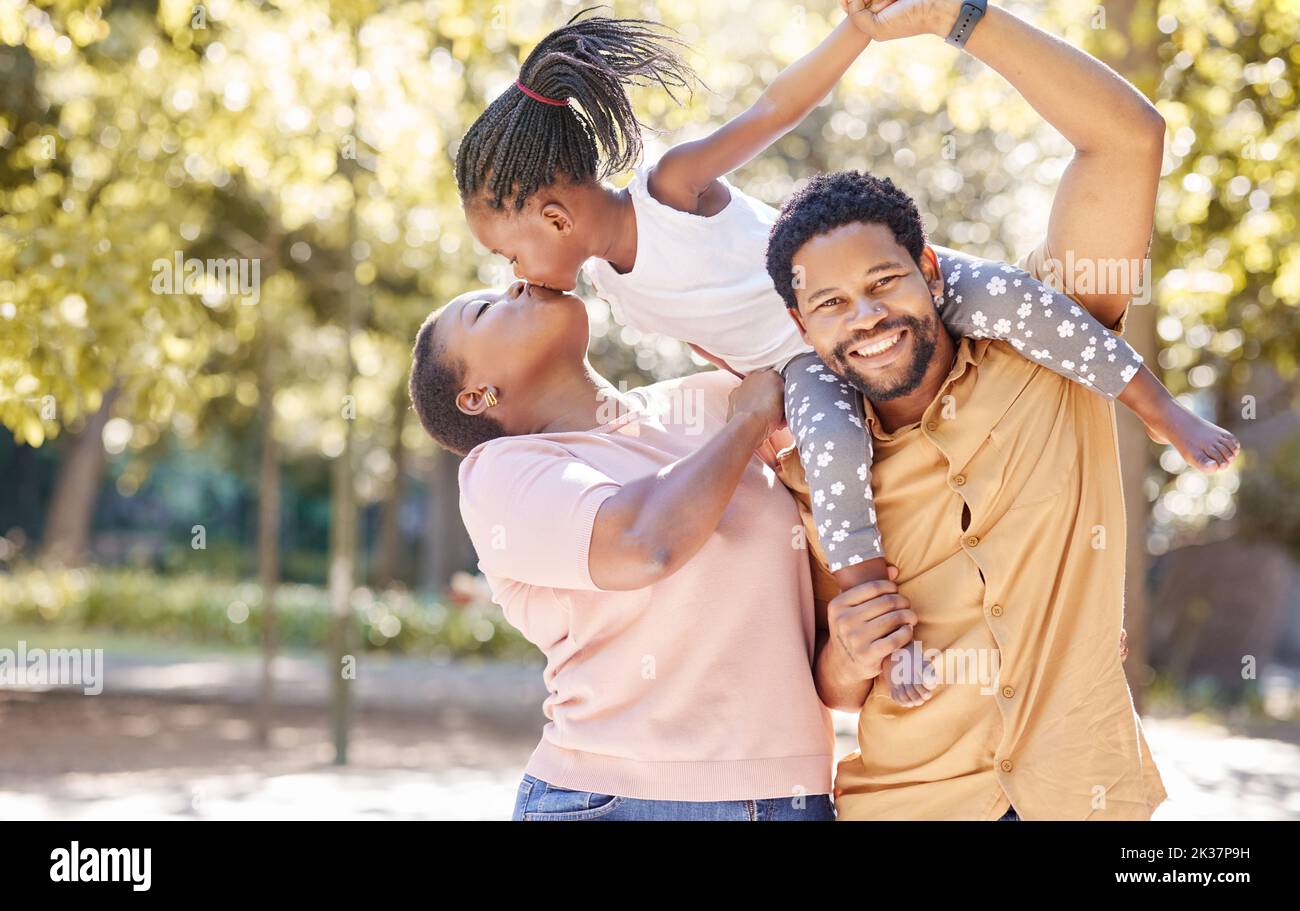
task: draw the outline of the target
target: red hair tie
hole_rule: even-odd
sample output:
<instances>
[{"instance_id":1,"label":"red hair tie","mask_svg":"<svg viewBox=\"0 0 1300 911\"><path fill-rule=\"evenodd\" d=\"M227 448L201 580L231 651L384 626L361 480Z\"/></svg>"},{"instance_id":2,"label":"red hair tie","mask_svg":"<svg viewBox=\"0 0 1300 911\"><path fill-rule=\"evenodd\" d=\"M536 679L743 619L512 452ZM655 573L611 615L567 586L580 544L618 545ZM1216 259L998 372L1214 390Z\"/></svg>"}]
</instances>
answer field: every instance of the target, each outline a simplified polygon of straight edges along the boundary
<instances>
[{"instance_id":1,"label":"red hair tie","mask_svg":"<svg viewBox=\"0 0 1300 911\"><path fill-rule=\"evenodd\" d=\"M515 85L528 97L542 103L554 106L567 106L567 100L558 100L547 97L533 91L524 85L520 81L516 80Z\"/></svg>"}]
</instances>

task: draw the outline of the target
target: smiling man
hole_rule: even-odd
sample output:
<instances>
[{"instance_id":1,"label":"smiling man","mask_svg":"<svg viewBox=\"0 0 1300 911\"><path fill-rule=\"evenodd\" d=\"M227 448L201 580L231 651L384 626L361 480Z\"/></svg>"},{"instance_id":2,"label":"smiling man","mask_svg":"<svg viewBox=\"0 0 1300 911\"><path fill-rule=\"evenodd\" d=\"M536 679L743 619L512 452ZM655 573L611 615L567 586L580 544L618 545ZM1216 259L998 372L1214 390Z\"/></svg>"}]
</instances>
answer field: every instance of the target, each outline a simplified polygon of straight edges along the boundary
<instances>
[{"instance_id":1,"label":"smiling man","mask_svg":"<svg viewBox=\"0 0 1300 911\"><path fill-rule=\"evenodd\" d=\"M1147 819L1166 796L1127 688L1119 647L1123 619L1125 520L1113 406L1101 396L1028 360L1006 341L951 337L936 312L955 270L927 244L915 203L890 182L852 171L815 178L786 204L771 233L767 268L805 339L838 377L861 392L865 431L874 445L873 488L886 559L898 568L897 582L868 582L823 601L814 674L820 695L830 707L859 712L858 751L840 762L834 788L841 819ZM1055 196L1046 241L1020 264L1034 278L1049 279L1054 255L1081 261L1145 257L1162 154L1163 121L1144 98L1103 64L992 6L965 48L1003 74L1077 150ZM924 651L938 677L932 698L920 708L901 707L889 698L868 627L875 617L909 607L917 614L912 646ZM1104 325L1120 330L1133 288L1100 288L1070 296ZM808 525L807 488L796 450L782 459L783 477L800 498ZM952 22L952 5L936 2L933 32L943 34ZM819 573L819 595L836 591L827 574ZM819 569L827 565L809 533Z\"/></svg>"},{"instance_id":2,"label":"smiling man","mask_svg":"<svg viewBox=\"0 0 1300 911\"><path fill-rule=\"evenodd\" d=\"M945 283L929 246L908 249L908 231L870 215L901 193L889 183L854 171L817 178L788 204L773 231L773 252L807 277L808 292L784 283L805 337L834 372L863 394L866 429L873 436L876 510L889 561L900 569L897 583L873 581L831 600L815 671L820 694L830 707L860 711L859 752L841 762L835 785L840 818L1000 818L1010 810L1027 819L1146 819L1165 795L1135 715L1117 646L1123 621L1124 513L1113 409L1102 397L1025 359L1002 341L951 338L933 303ZM913 636L939 678L932 698L921 708L900 708L874 680L881 671L862 662L872 642L857 631L880 613L910 606L918 617ZM804 490L797 455L782 462L792 489ZM918 214L910 203L892 206L921 228Z\"/></svg>"}]
</instances>

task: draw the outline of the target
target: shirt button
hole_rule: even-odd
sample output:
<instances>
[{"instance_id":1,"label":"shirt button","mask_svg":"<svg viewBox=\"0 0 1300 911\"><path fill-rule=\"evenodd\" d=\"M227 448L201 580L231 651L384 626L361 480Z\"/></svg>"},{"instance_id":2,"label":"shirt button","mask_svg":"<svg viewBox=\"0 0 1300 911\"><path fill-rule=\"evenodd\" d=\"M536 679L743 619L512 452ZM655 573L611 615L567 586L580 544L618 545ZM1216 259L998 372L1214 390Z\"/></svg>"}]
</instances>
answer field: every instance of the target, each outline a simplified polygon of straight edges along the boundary
<instances>
[{"instance_id":1,"label":"shirt button","mask_svg":"<svg viewBox=\"0 0 1300 911\"><path fill-rule=\"evenodd\" d=\"M970 547L973 548L977 546L979 542L979 537L972 535L967 538L965 543Z\"/></svg>"},{"instance_id":2,"label":"shirt button","mask_svg":"<svg viewBox=\"0 0 1300 911\"><path fill-rule=\"evenodd\" d=\"M927 431L933 432L937 431L938 427L937 422L931 421L927 422L925 426Z\"/></svg>"},{"instance_id":3,"label":"shirt button","mask_svg":"<svg viewBox=\"0 0 1300 911\"><path fill-rule=\"evenodd\" d=\"M1001 691L1003 697L1009 699L1013 697L1015 692L1014 688L1010 686L1004 686Z\"/></svg>"},{"instance_id":4,"label":"shirt button","mask_svg":"<svg viewBox=\"0 0 1300 911\"><path fill-rule=\"evenodd\" d=\"M995 603L990 609L990 614L994 617L1001 617L1003 614L1003 609L1001 605Z\"/></svg>"},{"instance_id":5,"label":"shirt button","mask_svg":"<svg viewBox=\"0 0 1300 911\"><path fill-rule=\"evenodd\" d=\"M954 477L953 480L954 485L958 487L964 486L966 482L965 476L959 474Z\"/></svg>"},{"instance_id":6,"label":"shirt button","mask_svg":"<svg viewBox=\"0 0 1300 911\"><path fill-rule=\"evenodd\" d=\"M1012 771L1014 767L1012 761L1008 759L1001 760L1000 766L1003 771L1008 773Z\"/></svg>"}]
</instances>

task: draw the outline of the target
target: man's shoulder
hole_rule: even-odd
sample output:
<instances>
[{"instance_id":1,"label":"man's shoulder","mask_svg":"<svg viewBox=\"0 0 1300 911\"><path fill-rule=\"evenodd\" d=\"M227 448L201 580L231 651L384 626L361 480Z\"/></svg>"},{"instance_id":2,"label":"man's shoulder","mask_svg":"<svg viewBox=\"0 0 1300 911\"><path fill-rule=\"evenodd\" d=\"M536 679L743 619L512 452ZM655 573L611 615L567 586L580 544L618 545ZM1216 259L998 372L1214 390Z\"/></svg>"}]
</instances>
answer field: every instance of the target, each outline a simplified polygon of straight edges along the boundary
<instances>
[{"instance_id":1,"label":"man's shoulder","mask_svg":"<svg viewBox=\"0 0 1300 911\"><path fill-rule=\"evenodd\" d=\"M1005 428L1005 421L1018 414L1032 420L1050 421L1053 415L1068 407L1077 420L1087 413L1095 413L1098 418L1113 414L1113 408L1103 395L1083 382L1072 381L1033 361L1005 341L986 339L975 340L964 339L971 347L970 357L976 371L966 404L978 406L980 414L995 413L1002 416L989 425Z\"/></svg>"}]
</instances>

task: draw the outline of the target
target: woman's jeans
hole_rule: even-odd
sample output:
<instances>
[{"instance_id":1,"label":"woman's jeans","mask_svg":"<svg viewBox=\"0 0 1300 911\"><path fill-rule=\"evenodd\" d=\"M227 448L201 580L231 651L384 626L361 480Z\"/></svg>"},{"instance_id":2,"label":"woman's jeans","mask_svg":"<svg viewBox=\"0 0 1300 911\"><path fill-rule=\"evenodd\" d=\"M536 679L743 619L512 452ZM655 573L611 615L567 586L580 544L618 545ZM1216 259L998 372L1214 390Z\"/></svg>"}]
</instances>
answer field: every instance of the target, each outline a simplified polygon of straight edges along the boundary
<instances>
[{"instance_id":1,"label":"woman's jeans","mask_svg":"<svg viewBox=\"0 0 1300 911\"><path fill-rule=\"evenodd\" d=\"M519 787L512 819L516 821L584 821L588 820L633 821L668 820L693 821L833 821L835 817L833 801L825 794L765 799L704 802L649 800L563 789L525 774Z\"/></svg>"}]
</instances>

